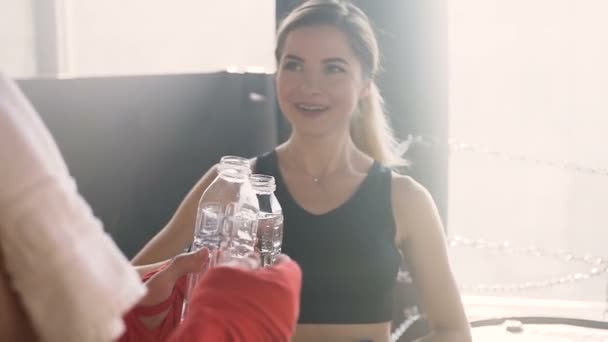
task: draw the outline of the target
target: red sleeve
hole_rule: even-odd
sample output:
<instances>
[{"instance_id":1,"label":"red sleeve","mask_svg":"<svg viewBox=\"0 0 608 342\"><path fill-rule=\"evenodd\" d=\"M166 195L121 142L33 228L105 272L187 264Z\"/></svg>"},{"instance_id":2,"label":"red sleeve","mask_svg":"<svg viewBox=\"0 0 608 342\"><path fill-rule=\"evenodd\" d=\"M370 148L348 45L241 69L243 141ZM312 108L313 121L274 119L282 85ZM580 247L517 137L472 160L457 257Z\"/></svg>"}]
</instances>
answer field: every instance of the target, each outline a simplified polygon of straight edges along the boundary
<instances>
[{"instance_id":1,"label":"red sleeve","mask_svg":"<svg viewBox=\"0 0 608 342\"><path fill-rule=\"evenodd\" d=\"M176 283L172 293L166 300L156 305L150 306L135 306L123 319L126 327L126 331L118 342L142 342L165 341L177 327L180 321L181 311L186 285L187 274L179 279ZM151 329L144 325L140 319L142 317L155 315L168 310L168 312L162 323L158 327ZM147 281L170 264L167 263L159 268L144 275L142 281Z\"/></svg>"},{"instance_id":2,"label":"red sleeve","mask_svg":"<svg viewBox=\"0 0 608 342\"><path fill-rule=\"evenodd\" d=\"M273 267L255 271L247 271L230 267L218 267L208 271L197 286L193 295L190 311L184 322L170 338L170 342L211 341L231 341L238 342L261 341L289 341L295 330L299 311L299 299L301 287L301 270L294 261L286 261Z\"/></svg>"}]
</instances>

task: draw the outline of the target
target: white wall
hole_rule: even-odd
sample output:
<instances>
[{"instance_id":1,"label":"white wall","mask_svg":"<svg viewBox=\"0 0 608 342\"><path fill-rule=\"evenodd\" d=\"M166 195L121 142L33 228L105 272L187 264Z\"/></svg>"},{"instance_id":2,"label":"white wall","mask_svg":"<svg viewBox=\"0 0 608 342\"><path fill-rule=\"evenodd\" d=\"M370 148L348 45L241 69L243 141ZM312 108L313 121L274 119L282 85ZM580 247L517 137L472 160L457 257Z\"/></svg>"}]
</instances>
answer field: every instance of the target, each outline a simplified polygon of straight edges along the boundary
<instances>
[{"instance_id":1,"label":"white wall","mask_svg":"<svg viewBox=\"0 0 608 342\"><path fill-rule=\"evenodd\" d=\"M41 15L55 16L58 34L58 48L59 74L69 77L138 74L209 72L223 70L231 66L242 68L253 66L261 67L271 72L275 69L273 54L275 27L275 0L194 0L156 1L134 0L54 0L58 13L45 13ZM0 0L0 70L14 77L33 77L36 72L34 30L31 0Z\"/></svg>"},{"instance_id":2,"label":"white wall","mask_svg":"<svg viewBox=\"0 0 608 342\"><path fill-rule=\"evenodd\" d=\"M36 70L34 47L34 35L33 18L30 0L0 0L0 71L13 77L29 77L34 75Z\"/></svg>"},{"instance_id":3,"label":"white wall","mask_svg":"<svg viewBox=\"0 0 608 342\"><path fill-rule=\"evenodd\" d=\"M450 135L454 140L485 146L493 150L550 161L568 161L591 167L608 168L608 99L608 22L605 17L608 12L608 3L604 0L573 1L568 0L455 0L449 2L449 45ZM587 252L608 258L608 175L593 175L562 168L543 166L531 160L517 161L483 152L452 151L450 161L449 233L496 241L508 240L523 247L534 244L552 251L562 249L581 256ZM587 271L592 267L583 263L560 263L549 257L494 256L480 259L482 251L472 251L470 257L453 260L463 282L524 282L530 280L542 280L571 273ZM571 299L605 300L606 276L597 280L551 289L521 293L527 296Z\"/></svg>"},{"instance_id":4,"label":"white wall","mask_svg":"<svg viewBox=\"0 0 608 342\"><path fill-rule=\"evenodd\" d=\"M274 0L177 0L173 1L123 0L65 0L67 23L67 68L64 73L72 75L100 75L203 72L223 70L228 66L260 66L273 70L274 66L273 54L275 21Z\"/></svg>"}]
</instances>

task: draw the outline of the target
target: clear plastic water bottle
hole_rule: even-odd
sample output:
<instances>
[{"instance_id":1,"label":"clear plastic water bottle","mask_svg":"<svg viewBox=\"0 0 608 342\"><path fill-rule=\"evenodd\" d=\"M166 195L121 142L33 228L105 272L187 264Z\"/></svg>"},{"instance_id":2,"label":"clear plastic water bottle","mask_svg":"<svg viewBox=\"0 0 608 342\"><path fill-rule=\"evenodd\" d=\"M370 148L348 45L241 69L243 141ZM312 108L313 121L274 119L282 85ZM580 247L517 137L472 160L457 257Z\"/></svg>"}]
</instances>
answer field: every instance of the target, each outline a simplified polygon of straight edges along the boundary
<instances>
[{"instance_id":1,"label":"clear plastic water bottle","mask_svg":"<svg viewBox=\"0 0 608 342\"><path fill-rule=\"evenodd\" d=\"M257 220L259 209L258 201L249 181L251 170L247 159L234 156L223 156L217 168L218 175L203 193L198 205L193 241L190 250L195 251L205 247L210 251L209 267L213 267L219 262L225 262L235 258L243 258L254 252L257 235ZM182 319L184 318L191 293L198 281L200 274L193 274L189 276L188 287L182 311ZM223 260L217 260L219 255Z\"/></svg>"},{"instance_id":2,"label":"clear plastic water bottle","mask_svg":"<svg viewBox=\"0 0 608 342\"><path fill-rule=\"evenodd\" d=\"M203 247L207 248L212 252L219 250L229 250L240 256L244 256L251 251L255 242L255 218L259 209L257 199L249 182L251 171L248 160L244 158L233 156L223 156L218 166L218 174L214 181L210 184L201 197L198 207L195 227L193 244L191 250L197 250ZM215 253L211 253L215 257Z\"/></svg>"},{"instance_id":3,"label":"clear plastic water bottle","mask_svg":"<svg viewBox=\"0 0 608 342\"><path fill-rule=\"evenodd\" d=\"M272 265L281 251L282 240L283 236L283 218L282 209L274 193L276 189L275 181L274 177L260 174L255 174L250 177L250 182L253 189L256 194L259 206L256 250L260 253L262 264L265 267Z\"/></svg>"}]
</instances>

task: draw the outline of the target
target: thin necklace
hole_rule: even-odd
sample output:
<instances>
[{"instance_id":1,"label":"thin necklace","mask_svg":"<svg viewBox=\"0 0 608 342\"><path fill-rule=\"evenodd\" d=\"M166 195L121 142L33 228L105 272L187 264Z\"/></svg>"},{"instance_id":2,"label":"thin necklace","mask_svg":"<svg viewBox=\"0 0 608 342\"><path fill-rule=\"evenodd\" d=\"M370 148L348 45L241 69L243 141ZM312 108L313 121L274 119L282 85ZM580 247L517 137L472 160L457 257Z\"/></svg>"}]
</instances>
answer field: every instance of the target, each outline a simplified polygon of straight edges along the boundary
<instances>
[{"instance_id":1,"label":"thin necklace","mask_svg":"<svg viewBox=\"0 0 608 342\"><path fill-rule=\"evenodd\" d=\"M324 179L328 176L327 167L326 168L320 175L316 176L312 175L304 168L303 169L309 178L310 177L315 184L320 185L323 183L323 179Z\"/></svg>"},{"instance_id":2,"label":"thin necklace","mask_svg":"<svg viewBox=\"0 0 608 342\"><path fill-rule=\"evenodd\" d=\"M323 181L329 174L327 171L329 165L328 163L322 173L319 174L321 175L315 176L309 173L306 169L302 167L301 169L306 173L307 177L311 179L314 183L318 185L322 185ZM291 149L287 148L288 152Z\"/></svg>"}]
</instances>

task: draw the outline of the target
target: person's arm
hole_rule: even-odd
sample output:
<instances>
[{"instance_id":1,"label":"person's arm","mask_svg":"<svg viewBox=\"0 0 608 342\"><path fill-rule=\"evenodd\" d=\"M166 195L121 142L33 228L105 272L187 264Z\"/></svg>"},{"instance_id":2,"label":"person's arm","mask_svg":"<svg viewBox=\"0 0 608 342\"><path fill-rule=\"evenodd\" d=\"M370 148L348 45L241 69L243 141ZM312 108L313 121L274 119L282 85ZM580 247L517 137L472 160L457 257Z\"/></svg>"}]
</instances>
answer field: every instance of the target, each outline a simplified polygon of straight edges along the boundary
<instances>
[{"instance_id":1,"label":"person's arm","mask_svg":"<svg viewBox=\"0 0 608 342\"><path fill-rule=\"evenodd\" d=\"M0 341L38 341L30 320L25 312L23 307L19 300L18 296L10 286L10 280L4 268L4 262L1 249L0 252Z\"/></svg>"},{"instance_id":2,"label":"person's arm","mask_svg":"<svg viewBox=\"0 0 608 342\"><path fill-rule=\"evenodd\" d=\"M138 266L134 266L135 269L141 278L142 278L147 274L156 270L157 270L162 267L170 261L171 260L168 260L164 261L152 264Z\"/></svg>"},{"instance_id":3,"label":"person's arm","mask_svg":"<svg viewBox=\"0 0 608 342\"><path fill-rule=\"evenodd\" d=\"M93 213L90 207L79 193L75 182L68 169L54 140L41 118L15 83L0 74L0 247L3 257L0 267L7 274L12 289L36 333L43 341L106 341L118 337L123 329L122 316L144 295L145 289L137 274Z\"/></svg>"},{"instance_id":4,"label":"person's arm","mask_svg":"<svg viewBox=\"0 0 608 342\"><path fill-rule=\"evenodd\" d=\"M139 266L149 264L154 264L171 258L182 252L186 246L192 242L195 224L197 207L201 196L217 175L216 165L209 170L205 174L191 190L182 202L173 216L165 227L150 241L146 244L143 248L132 260L132 264Z\"/></svg>"},{"instance_id":5,"label":"person's arm","mask_svg":"<svg viewBox=\"0 0 608 342\"><path fill-rule=\"evenodd\" d=\"M146 296L123 318L127 329L119 341L124 342L151 340L165 340L176 328L180 321L184 296L187 289L188 275L205 269L210 256L205 248L196 252L186 253L181 254L174 258L163 263L144 266L150 269L142 278L148 290ZM156 269L151 268L158 265Z\"/></svg>"},{"instance_id":6,"label":"person's arm","mask_svg":"<svg viewBox=\"0 0 608 342\"><path fill-rule=\"evenodd\" d=\"M449 264L443 228L434 201L426 189L409 177L394 175L392 188L393 210L395 214L400 248L409 265L414 283L431 330L431 334L423 338L418 342L467 342L472 340L469 326L457 286Z\"/></svg>"}]
</instances>

